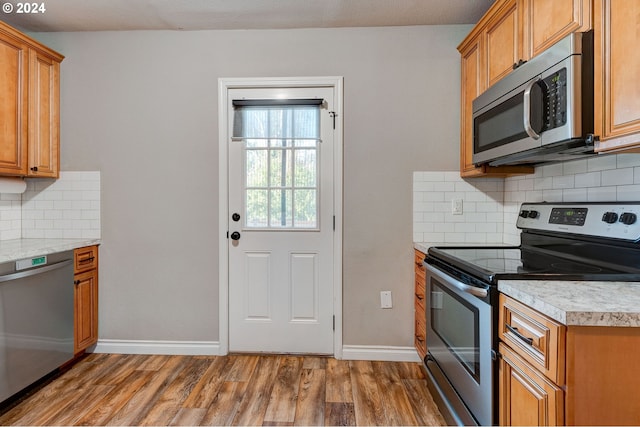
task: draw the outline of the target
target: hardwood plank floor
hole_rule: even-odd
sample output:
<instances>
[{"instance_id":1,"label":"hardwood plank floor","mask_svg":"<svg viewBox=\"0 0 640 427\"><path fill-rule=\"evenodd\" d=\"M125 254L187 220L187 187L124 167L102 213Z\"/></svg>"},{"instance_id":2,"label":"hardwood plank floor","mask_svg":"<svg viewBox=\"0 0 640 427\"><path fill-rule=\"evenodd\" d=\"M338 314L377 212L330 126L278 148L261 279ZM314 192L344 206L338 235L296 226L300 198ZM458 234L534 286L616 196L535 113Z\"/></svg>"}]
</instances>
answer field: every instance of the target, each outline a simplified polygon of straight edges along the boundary
<instances>
[{"instance_id":1,"label":"hardwood plank floor","mask_svg":"<svg viewBox=\"0 0 640 427\"><path fill-rule=\"evenodd\" d=\"M0 413L0 425L268 425L273 426L296 425L445 425L428 391L424 374L419 364L398 362L343 361L331 358L281 355L164 356L90 354L59 376L30 393L17 403Z\"/></svg>"}]
</instances>

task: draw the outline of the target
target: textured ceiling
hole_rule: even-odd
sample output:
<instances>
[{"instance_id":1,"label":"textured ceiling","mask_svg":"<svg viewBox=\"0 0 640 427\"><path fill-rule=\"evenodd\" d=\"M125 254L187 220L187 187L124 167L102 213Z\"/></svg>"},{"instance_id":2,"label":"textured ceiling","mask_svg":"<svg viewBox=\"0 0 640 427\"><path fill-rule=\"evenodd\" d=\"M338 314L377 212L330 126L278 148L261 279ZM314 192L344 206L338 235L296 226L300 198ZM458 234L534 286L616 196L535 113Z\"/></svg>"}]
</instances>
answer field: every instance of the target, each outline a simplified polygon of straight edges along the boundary
<instances>
[{"instance_id":1,"label":"textured ceiling","mask_svg":"<svg viewBox=\"0 0 640 427\"><path fill-rule=\"evenodd\" d=\"M144 30L199 30L222 29L269 29L393 26L422 25L475 24L493 2L493 0L37 0L47 9L42 13L16 13L18 1L12 0L0 0L4 11L0 13L0 20L26 31L42 32L57 31ZM6 13L12 7L13 11Z\"/></svg>"}]
</instances>

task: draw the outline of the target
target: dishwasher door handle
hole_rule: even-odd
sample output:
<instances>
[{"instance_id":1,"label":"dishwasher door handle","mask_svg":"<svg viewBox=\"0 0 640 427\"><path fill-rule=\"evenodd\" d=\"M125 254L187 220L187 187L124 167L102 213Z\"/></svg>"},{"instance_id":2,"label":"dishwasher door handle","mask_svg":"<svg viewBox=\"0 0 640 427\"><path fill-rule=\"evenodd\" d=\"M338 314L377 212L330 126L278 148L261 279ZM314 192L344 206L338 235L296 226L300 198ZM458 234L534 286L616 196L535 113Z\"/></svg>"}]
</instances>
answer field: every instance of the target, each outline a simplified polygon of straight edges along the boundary
<instances>
[{"instance_id":1,"label":"dishwasher door handle","mask_svg":"<svg viewBox=\"0 0 640 427\"><path fill-rule=\"evenodd\" d=\"M4 282L19 279L36 275L55 270L62 268L74 262L71 260L65 260L60 262L40 267L33 269L22 271L0 276L0 282Z\"/></svg>"}]
</instances>

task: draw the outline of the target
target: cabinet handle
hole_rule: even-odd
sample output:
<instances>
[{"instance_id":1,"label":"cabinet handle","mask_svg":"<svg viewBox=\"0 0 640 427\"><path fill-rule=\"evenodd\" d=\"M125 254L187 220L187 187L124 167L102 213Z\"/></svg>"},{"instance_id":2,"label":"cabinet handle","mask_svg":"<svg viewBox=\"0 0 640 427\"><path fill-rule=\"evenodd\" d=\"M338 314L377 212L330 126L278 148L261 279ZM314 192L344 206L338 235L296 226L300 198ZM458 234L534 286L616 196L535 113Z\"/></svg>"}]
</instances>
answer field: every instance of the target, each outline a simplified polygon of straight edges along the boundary
<instances>
[{"instance_id":1,"label":"cabinet handle","mask_svg":"<svg viewBox=\"0 0 640 427\"><path fill-rule=\"evenodd\" d=\"M78 285L82 282L79 280L74 280L74 284L77 285Z\"/></svg>"},{"instance_id":2,"label":"cabinet handle","mask_svg":"<svg viewBox=\"0 0 640 427\"><path fill-rule=\"evenodd\" d=\"M79 263L82 264L90 263L90 262L94 261L95 257L91 257L81 260L79 260Z\"/></svg>"},{"instance_id":3,"label":"cabinet handle","mask_svg":"<svg viewBox=\"0 0 640 427\"><path fill-rule=\"evenodd\" d=\"M415 296L418 300L422 300L424 299L424 295L423 295L416 293Z\"/></svg>"},{"instance_id":4,"label":"cabinet handle","mask_svg":"<svg viewBox=\"0 0 640 427\"><path fill-rule=\"evenodd\" d=\"M418 335L415 336L415 337L417 341L422 342L420 343L424 342L424 338L422 336Z\"/></svg>"},{"instance_id":5,"label":"cabinet handle","mask_svg":"<svg viewBox=\"0 0 640 427\"><path fill-rule=\"evenodd\" d=\"M519 332L518 329L508 324L506 324L506 328L518 338L526 343L531 346L533 345L533 339L531 338L526 337Z\"/></svg>"}]
</instances>

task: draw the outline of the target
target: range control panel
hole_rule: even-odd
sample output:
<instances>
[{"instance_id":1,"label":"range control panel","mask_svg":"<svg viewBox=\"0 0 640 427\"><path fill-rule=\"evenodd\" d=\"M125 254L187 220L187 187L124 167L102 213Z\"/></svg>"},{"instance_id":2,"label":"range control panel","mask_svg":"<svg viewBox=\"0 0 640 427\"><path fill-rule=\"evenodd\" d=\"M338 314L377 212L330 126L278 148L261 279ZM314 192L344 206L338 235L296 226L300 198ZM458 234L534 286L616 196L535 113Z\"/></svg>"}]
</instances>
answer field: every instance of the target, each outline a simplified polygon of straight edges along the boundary
<instances>
[{"instance_id":1,"label":"range control panel","mask_svg":"<svg viewBox=\"0 0 640 427\"><path fill-rule=\"evenodd\" d=\"M600 237L612 238L636 241L640 239L640 202L617 202L613 203L523 203L520 209L516 226L521 229L527 229L577 234Z\"/></svg>"}]
</instances>

